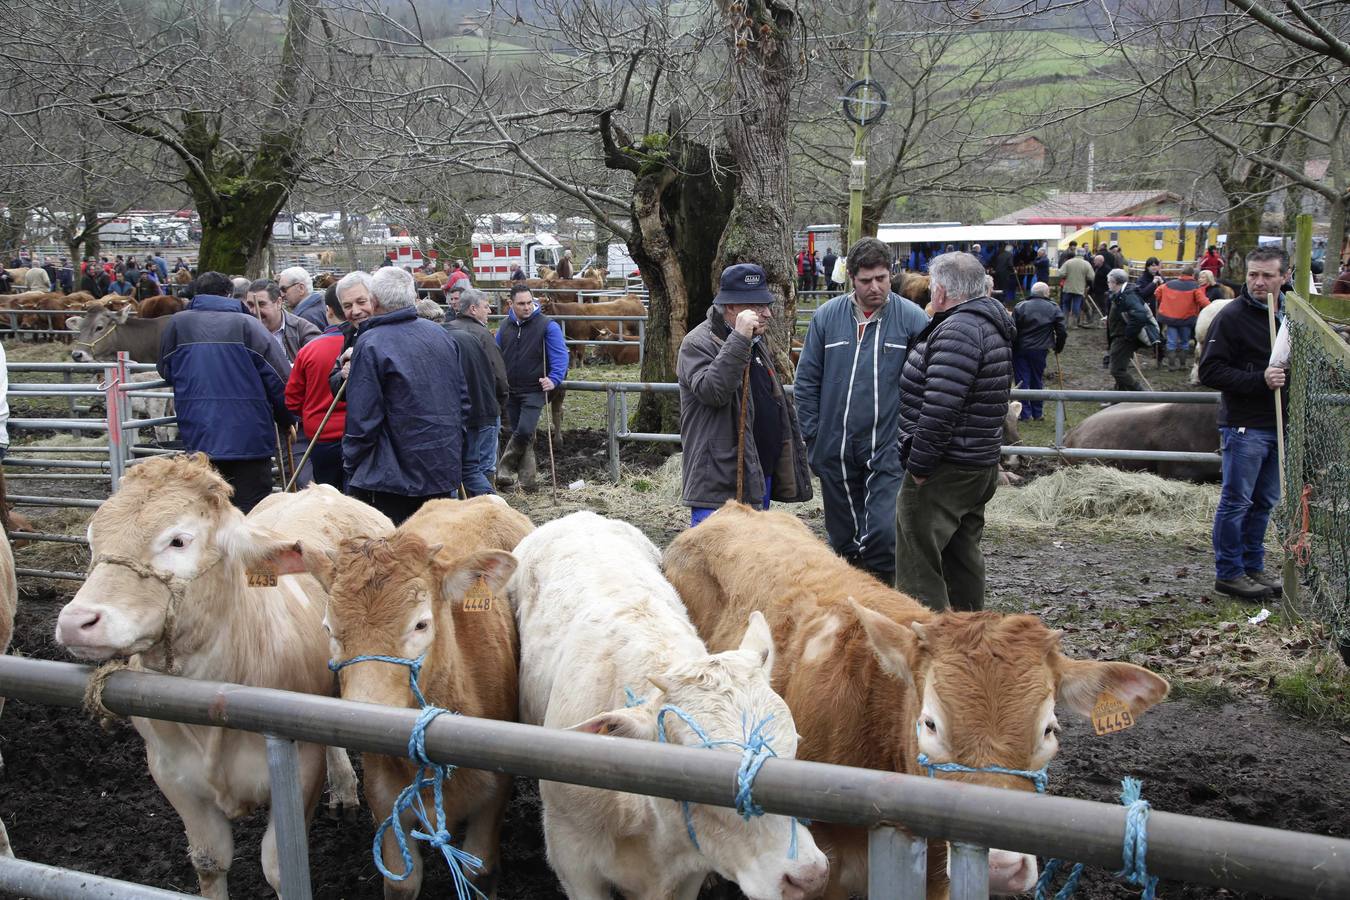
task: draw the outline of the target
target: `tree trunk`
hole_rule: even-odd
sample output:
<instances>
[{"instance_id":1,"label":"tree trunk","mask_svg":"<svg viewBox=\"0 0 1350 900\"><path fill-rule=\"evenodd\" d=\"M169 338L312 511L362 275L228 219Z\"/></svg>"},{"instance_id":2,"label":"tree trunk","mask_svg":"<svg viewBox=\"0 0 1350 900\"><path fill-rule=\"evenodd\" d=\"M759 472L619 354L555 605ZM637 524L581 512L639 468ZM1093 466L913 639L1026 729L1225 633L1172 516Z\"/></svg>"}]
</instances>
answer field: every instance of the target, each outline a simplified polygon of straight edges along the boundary
<instances>
[{"instance_id":1,"label":"tree trunk","mask_svg":"<svg viewBox=\"0 0 1350 900\"><path fill-rule=\"evenodd\" d=\"M1347 198L1344 196L1329 203L1329 218L1328 237L1323 266L1324 291L1330 294L1330 288L1338 276L1340 260L1345 257L1345 249L1347 218Z\"/></svg>"},{"instance_id":2,"label":"tree trunk","mask_svg":"<svg viewBox=\"0 0 1350 900\"><path fill-rule=\"evenodd\" d=\"M772 0L718 0L728 31L727 37L732 60L728 107L739 113L723 117L723 131L736 164L737 178L734 206L719 245L717 264L709 275L715 280L725 266L751 261L763 267L775 301L769 335L780 377L789 382L793 371L790 352L796 314L795 269L792 265L788 165L789 147L788 132L791 92L796 73L796 15L791 6Z\"/></svg>"},{"instance_id":3,"label":"tree trunk","mask_svg":"<svg viewBox=\"0 0 1350 900\"><path fill-rule=\"evenodd\" d=\"M339 228L344 249L347 256L347 271L353 271L359 268L359 261L355 226L349 216L345 199L339 204Z\"/></svg>"},{"instance_id":4,"label":"tree trunk","mask_svg":"<svg viewBox=\"0 0 1350 900\"><path fill-rule=\"evenodd\" d=\"M1250 199L1231 209L1228 215L1227 249L1228 257L1224 273L1225 279L1241 284L1245 279L1246 254L1258 245L1261 226L1264 198L1260 197L1255 199Z\"/></svg>"}]
</instances>

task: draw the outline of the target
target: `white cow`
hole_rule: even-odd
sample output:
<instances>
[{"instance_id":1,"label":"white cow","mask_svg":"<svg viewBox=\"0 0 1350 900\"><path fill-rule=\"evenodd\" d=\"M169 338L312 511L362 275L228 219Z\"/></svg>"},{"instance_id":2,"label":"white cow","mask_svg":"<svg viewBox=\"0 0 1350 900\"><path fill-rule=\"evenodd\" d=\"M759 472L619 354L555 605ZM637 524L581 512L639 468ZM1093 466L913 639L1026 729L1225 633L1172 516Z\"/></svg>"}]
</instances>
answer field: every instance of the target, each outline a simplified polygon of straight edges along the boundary
<instances>
[{"instance_id":1,"label":"white cow","mask_svg":"<svg viewBox=\"0 0 1350 900\"><path fill-rule=\"evenodd\" d=\"M321 626L328 595L312 576L285 574L304 571L298 542L303 536L305 551L335 550L343 537L382 536L393 530L388 517L326 486L313 486L298 494L272 494L246 517L229 503L229 487L201 455L156 458L132 468L116 493L93 514L88 531L92 560L88 579L59 615L55 637L75 656L93 661L131 655L133 668L174 672L189 677L327 695L335 692L335 678L328 668L328 640ZM227 876L234 854L230 822L269 802L269 777L263 736L250 733L136 718L132 722L145 741L150 773L182 819L203 896L228 898ZM323 746L301 744L301 786L308 817L323 787L325 753ZM355 806L355 779L344 750L329 753L336 793ZM275 889L280 879L273 826L270 822L262 846L263 872Z\"/></svg>"},{"instance_id":2,"label":"white cow","mask_svg":"<svg viewBox=\"0 0 1350 900\"><path fill-rule=\"evenodd\" d=\"M1224 298L1213 301L1199 312L1197 319L1195 331L1196 347L1196 355L1190 374L1190 383L1194 385L1200 385L1199 372L1199 366L1205 350L1208 332L1216 315L1237 298Z\"/></svg>"},{"instance_id":3,"label":"white cow","mask_svg":"<svg viewBox=\"0 0 1350 900\"><path fill-rule=\"evenodd\" d=\"M14 561L9 541L0 533L0 654L7 652L12 637L14 621L17 607L17 590ZM14 856L4 824L0 821L0 856ZM4 698L0 696L0 710L3 710ZM0 758L0 771L4 761Z\"/></svg>"},{"instance_id":4,"label":"white cow","mask_svg":"<svg viewBox=\"0 0 1350 900\"><path fill-rule=\"evenodd\" d=\"M711 655L697 635L677 594L659 571L659 550L633 526L581 511L538 528L515 548L520 566L507 587L520 629L521 721L620 737L657 740L657 713L666 703L687 712L712 740L745 740L745 727L769 719L765 731L777 756L794 757L798 736L788 707L769 685L774 643L762 615L753 617L738 650ZM613 887L628 897L695 898L709 871L735 881L751 900L795 900L816 895L825 886L829 865L807 832L782 815L743 820L734 809L691 804L689 820L699 845L691 839L680 802L549 782L540 782L548 859L572 900L607 900ZM701 742L683 721L669 713L664 718L669 741L693 746ZM626 688L643 699L639 705L627 705ZM794 831L798 846L795 860L788 857Z\"/></svg>"}]
</instances>

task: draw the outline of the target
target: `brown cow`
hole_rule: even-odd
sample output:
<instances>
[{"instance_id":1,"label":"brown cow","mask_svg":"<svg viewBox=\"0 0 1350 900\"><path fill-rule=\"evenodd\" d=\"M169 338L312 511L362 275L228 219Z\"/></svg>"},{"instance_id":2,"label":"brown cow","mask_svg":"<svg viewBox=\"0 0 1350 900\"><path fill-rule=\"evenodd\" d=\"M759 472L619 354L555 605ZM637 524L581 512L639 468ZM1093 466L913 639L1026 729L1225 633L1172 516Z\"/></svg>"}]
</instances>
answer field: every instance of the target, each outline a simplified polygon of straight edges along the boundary
<instances>
[{"instance_id":1,"label":"brown cow","mask_svg":"<svg viewBox=\"0 0 1350 900\"><path fill-rule=\"evenodd\" d=\"M556 300L552 294L538 299L542 310L548 316L594 315L645 316L646 309L638 298L631 295L612 301L600 303L567 303ZM598 333L604 329L612 333L620 333L620 322L612 320L565 320L560 323L563 327L567 340L585 342L599 340ZM569 348L573 364L580 364L584 356L584 344L574 344ZM636 332L636 323L626 322L623 329L625 335Z\"/></svg>"},{"instance_id":2,"label":"brown cow","mask_svg":"<svg viewBox=\"0 0 1350 900\"><path fill-rule=\"evenodd\" d=\"M178 269L173 276L173 282L178 285L188 285L192 283L193 277L191 271L187 269Z\"/></svg>"},{"instance_id":3,"label":"brown cow","mask_svg":"<svg viewBox=\"0 0 1350 900\"><path fill-rule=\"evenodd\" d=\"M898 282L893 289L899 294L915 303L920 307L924 307L931 301L931 280L929 276L909 272L901 271Z\"/></svg>"},{"instance_id":4,"label":"brown cow","mask_svg":"<svg viewBox=\"0 0 1350 900\"><path fill-rule=\"evenodd\" d=\"M629 334L619 335L606 328L601 328L595 335L596 341L623 341L624 347L610 344L598 344L595 349L596 357L621 365L628 365L637 364L640 360L640 348L641 340L636 334Z\"/></svg>"},{"instance_id":5,"label":"brown cow","mask_svg":"<svg viewBox=\"0 0 1350 900\"><path fill-rule=\"evenodd\" d=\"M29 306L18 307L35 310L34 312L20 317L18 326L22 329L43 330L59 329L61 325L61 318L54 314L62 311L83 310L85 302L94 300L93 296L86 292L79 292L68 295L52 292L40 294ZM69 342L69 336L37 335L37 340L52 340L58 337Z\"/></svg>"},{"instance_id":6,"label":"brown cow","mask_svg":"<svg viewBox=\"0 0 1350 900\"><path fill-rule=\"evenodd\" d=\"M438 288L444 286L448 277L445 272L433 272L425 274L419 273L414 273L414 280L418 288Z\"/></svg>"},{"instance_id":7,"label":"brown cow","mask_svg":"<svg viewBox=\"0 0 1350 900\"><path fill-rule=\"evenodd\" d=\"M509 552L533 529L531 521L493 494L466 500L435 500L428 502L385 539L345 541L335 558L308 555L320 580L333 583L325 623L331 637L335 663L365 654L424 659L418 684L428 703L464 715L508 721L517 720L517 637L515 621L503 587L517 566ZM500 828L510 794L511 776L464 769L457 771L445 790L445 808L449 822L468 821L462 848L483 861L476 883L490 897L496 879ZM342 698L390 706L418 708L407 668L381 661L345 665L340 672ZM368 754L363 755L364 792L377 824L390 816L396 797L414 778L418 769L405 758ZM385 897L417 897L422 879L421 859L413 842L413 871L405 882L386 881ZM385 860L400 857L392 828L382 839Z\"/></svg>"},{"instance_id":8,"label":"brown cow","mask_svg":"<svg viewBox=\"0 0 1350 900\"><path fill-rule=\"evenodd\" d=\"M171 315L184 309L186 305L183 300L177 297L168 295L157 295L145 299L140 302L138 309L138 316L143 319L152 319Z\"/></svg>"},{"instance_id":9,"label":"brown cow","mask_svg":"<svg viewBox=\"0 0 1350 900\"><path fill-rule=\"evenodd\" d=\"M786 699L801 737L796 758L912 774L925 774L915 759L920 751L936 762L1034 771L1047 765L1057 751L1055 701L1088 716L1099 699L1114 697L1135 716L1167 695L1168 682L1143 668L1124 663L1073 660L1060 653L1058 635L1034 616L991 613L936 613L844 562L792 515L729 503L702 524L679 535L664 555L665 574L680 593L699 632L713 653L736 647L748 616L757 609L767 617L775 642L774 689ZM812 827L817 843L831 855L829 899L867 892L867 835L863 829L822 823ZM1029 891L1037 880L1034 856L990 850L991 890L999 893ZM1029 791L1034 787L1021 777L989 773L937 774L941 778ZM935 842L929 851L929 896L946 896L945 847Z\"/></svg>"},{"instance_id":10,"label":"brown cow","mask_svg":"<svg viewBox=\"0 0 1350 900\"><path fill-rule=\"evenodd\" d=\"M320 291L325 291L330 287L337 283L341 276L330 272L320 273L315 277L313 283L315 290Z\"/></svg>"}]
</instances>

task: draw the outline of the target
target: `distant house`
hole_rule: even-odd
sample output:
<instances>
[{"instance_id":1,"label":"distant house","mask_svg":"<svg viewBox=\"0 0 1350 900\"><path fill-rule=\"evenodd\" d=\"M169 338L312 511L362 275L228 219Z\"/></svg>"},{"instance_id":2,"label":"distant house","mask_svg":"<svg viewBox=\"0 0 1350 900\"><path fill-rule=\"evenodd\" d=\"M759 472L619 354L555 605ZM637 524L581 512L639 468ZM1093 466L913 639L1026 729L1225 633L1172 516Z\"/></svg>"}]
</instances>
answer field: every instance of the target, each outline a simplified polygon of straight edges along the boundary
<instances>
[{"instance_id":1,"label":"distant house","mask_svg":"<svg viewBox=\"0 0 1350 900\"><path fill-rule=\"evenodd\" d=\"M455 36L465 36L484 37L484 29L482 21L467 16L451 27L451 34Z\"/></svg>"},{"instance_id":2,"label":"distant house","mask_svg":"<svg viewBox=\"0 0 1350 900\"><path fill-rule=\"evenodd\" d=\"M1299 199L1299 213L1310 214L1316 219L1326 219L1329 215L1329 203L1323 195L1304 188ZM1307 159L1303 167L1304 175L1321 183L1327 183L1330 160L1326 158ZM1281 217L1285 214L1286 190L1280 189L1269 195L1266 200L1265 211Z\"/></svg>"},{"instance_id":3,"label":"distant house","mask_svg":"<svg viewBox=\"0 0 1350 900\"><path fill-rule=\"evenodd\" d=\"M1098 221L1115 220L1123 217L1155 215L1173 217L1178 216L1180 196L1167 191L1149 190L1121 191L1067 192L1054 194L1032 205L990 220L989 225L1040 224L1063 224L1069 231Z\"/></svg>"},{"instance_id":4,"label":"distant house","mask_svg":"<svg viewBox=\"0 0 1350 900\"><path fill-rule=\"evenodd\" d=\"M1047 149L1045 143L1033 136L1022 136L1006 139L991 141L985 155L991 170L1009 172L1036 172L1045 169L1047 158Z\"/></svg>"}]
</instances>

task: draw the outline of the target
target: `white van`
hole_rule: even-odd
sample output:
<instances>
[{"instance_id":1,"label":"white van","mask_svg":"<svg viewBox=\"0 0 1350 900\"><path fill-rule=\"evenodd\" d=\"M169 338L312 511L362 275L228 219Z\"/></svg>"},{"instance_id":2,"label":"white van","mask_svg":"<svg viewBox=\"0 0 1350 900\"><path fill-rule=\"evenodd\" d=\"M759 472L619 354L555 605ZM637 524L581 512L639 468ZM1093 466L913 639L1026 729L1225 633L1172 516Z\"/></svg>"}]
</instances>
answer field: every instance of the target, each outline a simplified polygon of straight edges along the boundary
<instances>
[{"instance_id":1,"label":"white van","mask_svg":"<svg viewBox=\"0 0 1350 900\"><path fill-rule=\"evenodd\" d=\"M638 266L629 253L627 245L623 243L610 243L608 247L607 270L608 278L612 280L627 280L631 278L639 278L640 274ZM581 267L581 271L598 265L598 259L597 255L592 255Z\"/></svg>"}]
</instances>

